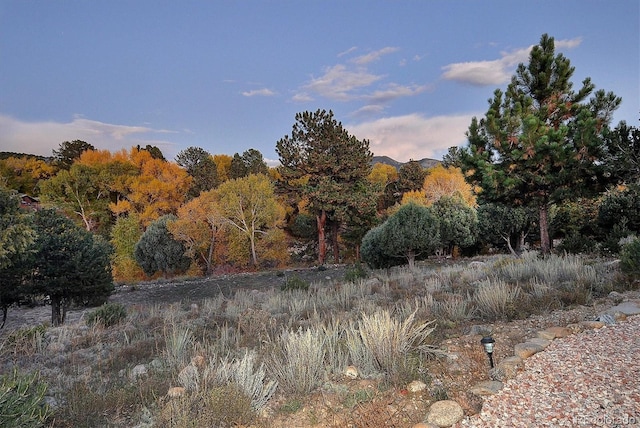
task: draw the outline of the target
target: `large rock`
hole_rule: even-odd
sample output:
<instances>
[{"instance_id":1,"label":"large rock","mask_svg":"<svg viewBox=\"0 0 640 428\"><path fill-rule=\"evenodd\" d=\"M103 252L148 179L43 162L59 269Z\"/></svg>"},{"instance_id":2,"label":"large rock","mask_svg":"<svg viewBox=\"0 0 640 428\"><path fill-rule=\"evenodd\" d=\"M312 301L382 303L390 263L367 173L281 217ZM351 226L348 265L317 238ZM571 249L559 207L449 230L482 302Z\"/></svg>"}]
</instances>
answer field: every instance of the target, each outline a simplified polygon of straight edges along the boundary
<instances>
[{"instance_id":1,"label":"large rock","mask_svg":"<svg viewBox=\"0 0 640 428\"><path fill-rule=\"evenodd\" d=\"M540 345L535 343L530 342L526 342L515 345L514 350L514 354L519 357L523 359L529 358L531 356L545 349Z\"/></svg>"},{"instance_id":2,"label":"large rock","mask_svg":"<svg viewBox=\"0 0 640 428\"><path fill-rule=\"evenodd\" d=\"M430 410L427 416L427 423L433 424L442 428L449 427L460 421L464 416L464 412L461 406L456 401L450 400L444 400L435 402L431 405Z\"/></svg>"},{"instance_id":3,"label":"large rock","mask_svg":"<svg viewBox=\"0 0 640 428\"><path fill-rule=\"evenodd\" d=\"M517 374L523 367L523 359L517 356L511 356L500 361L495 368L490 371L490 378L493 380L503 382L510 379L514 378Z\"/></svg>"},{"instance_id":4,"label":"large rock","mask_svg":"<svg viewBox=\"0 0 640 428\"><path fill-rule=\"evenodd\" d=\"M605 324L603 322L599 321L583 321L579 323L581 324L580 325L586 329L598 329L603 328Z\"/></svg>"},{"instance_id":5,"label":"large rock","mask_svg":"<svg viewBox=\"0 0 640 428\"><path fill-rule=\"evenodd\" d=\"M473 393L473 394L483 396L493 395L499 392L503 387L503 383L499 381L484 381L477 384L469 390Z\"/></svg>"},{"instance_id":6,"label":"large rock","mask_svg":"<svg viewBox=\"0 0 640 428\"><path fill-rule=\"evenodd\" d=\"M620 312L626 315L635 315L640 314L640 301L627 301L620 304L609 309L607 312L613 314L616 312Z\"/></svg>"},{"instance_id":7,"label":"large rock","mask_svg":"<svg viewBox=\"0 0 640 428\"><path fill-rule=\"evenodd\" d=\"M544 349L546 349L551 343L551 341L543 338L537 337L536 338L532 338L526 341L529 343L532 343L540 346Z\"/></svg>"},{"instance_id":8,"label":"large rock","mask_svg":"<svg viewBox=\"0 0 640 428\"><path fill-rule=\"evenodd\" d=\"M538 337L550 340L557 338L562 338L571 335L572 331L566 327L554 326L555 327L550 327L538 333Z\"/></svg>"}]
</instances>

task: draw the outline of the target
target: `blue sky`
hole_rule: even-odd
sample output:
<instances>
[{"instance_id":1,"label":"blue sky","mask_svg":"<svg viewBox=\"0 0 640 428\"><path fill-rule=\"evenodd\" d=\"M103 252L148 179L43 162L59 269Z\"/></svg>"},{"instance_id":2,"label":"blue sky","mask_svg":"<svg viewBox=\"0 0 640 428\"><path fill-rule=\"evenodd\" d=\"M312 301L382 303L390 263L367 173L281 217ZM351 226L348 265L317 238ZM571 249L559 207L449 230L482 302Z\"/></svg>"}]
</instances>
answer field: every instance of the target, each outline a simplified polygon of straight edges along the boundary
<instances>
[{"instance_id":1,"label":"blue sky","mask_svg":"<svg viewBox=\"0 0 640 428\"><path fill-rule=\"evenodd\" d=\"M80 139L112 151L137 145L158 145L168 159L189 146L201 147L213 154L232 154L255 148L269 161L277 161L276 142L291 130L297 112L330 109L355 137L369 139L372 152L402 161L427 157L440 159L449 147L464 144L464 135L472 116L483 116L495 88L505 88L518 63L528 63L528 51L545 32L556 39L556 50L569 58L575 67L574 88L590 76L598 89L611 90L624 99L613 120L637 125L640 117L640 16L638 0L494 1L425 0L421 1L313 1L234 1L60 0L56 1L0 0L0 150L48 155L65 140Z\"/></svg>"}]
</instances>

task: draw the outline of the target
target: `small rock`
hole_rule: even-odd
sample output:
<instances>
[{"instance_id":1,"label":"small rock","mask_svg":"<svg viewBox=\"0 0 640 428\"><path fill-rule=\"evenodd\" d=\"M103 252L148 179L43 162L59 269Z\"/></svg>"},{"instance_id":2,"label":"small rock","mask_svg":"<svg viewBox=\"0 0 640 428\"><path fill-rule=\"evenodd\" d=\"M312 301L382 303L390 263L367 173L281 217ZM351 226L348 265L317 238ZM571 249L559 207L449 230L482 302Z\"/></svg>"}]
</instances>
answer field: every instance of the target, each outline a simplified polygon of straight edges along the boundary
<instances>
[{"instance_id":1,"label":"small rock","mask_svg":"<svg viewBox=\"0 0 640 428\"><path fill-rule=\"evenodd\" d=\"M442 428L449 427L460 421L464 416L464 412L461 406L456 401L450 400L435 401L431 406L427 418L427 423L433 424Z\"/></svg>"},{"instance_id":2,"label":"small rock","mask_svg":"<svg viewBox=\"0 0 640 428\"><path fill-rule=\"evenodd\" d=\"M471 393L482 396L493 395L499 392L503 387L503 383L499 381L484 381L477 384L469 390Z\"/></svg>"},{"instance_id":3,"label":"small rock","mask_svg":"<svg viewBox=\"0 0 640 428\"><path fill-rule=\"evenodd\" d=\"M615 311L621 312L627 315L635 315L640 314L640 301L626 301L610 309L611 312L617 312Z\"/></svg>"},{"instance_id":4,"label":"small rock","mask_svg":"<svg viewBox=\"0 0 640 428\"><path fill-rule=\"evenodd\" d=\"M170 387L167 393L167 396L174 398L179 397L184 395L186 391L184 387Z\"/></svg>"},{"instance_id":5,"label":"small rock","mask_svg":"<svg viewBox=\"0 0 640 428\"><path fill-rule=\"evenodd\" d=\"M161 360L157 358L154 358L151 362L150 364L151 368L158 370L162 369L163 368L163 364Z\"/></svg>"},{"instance_id":6,"label":"small rock","mask_svg":"<svg viewBox=\"0 0 640 428\"><path fill-rule=\"evenodd\" d=\"M616 321L612 314L605 313L598 316L597 321L599 321L607 325L610 325L615 324Z\"/></svg>"},{"instance_id":7,"label":"small rock","mask_svg":"<svg viewBox=\"0 0 640 428\"><path fill-rule=\"evenodd\" d=\"M618 311L617 311L613 313L613 316L616 322L624 321L627 319L627 315L625 313Z\"/></svg>"},{"instance_id":8,"label":"small rock","mask_svg":"<svg viewBox=\"0 0 640 428\"><path fill-rule=\"evenodd\" d=\"M206 361L203 355L195 355L191 360L191 364L201 370L202 369L205 367Z\"/></svg>"},{"instance_id":9,"label":"small rock","mask_svg":"<svg viewBox=\"0 0 640 428\"><path fill-rule=\"evenodd\" d=\"M529 358L531 356L543 350L544 348L536 343L526 342L515 345L514 350L514 354L519 357L523 359Z\"/></svg>"},{"instance_id":10,"label":"small rock","mask_svg":"<svg viewBox=\"0 0 640 428\"><path fill-rule=\"evenodd\" d=\"M358 371L356 367L351 365L352 366L347 366L344 371L344 376L350 379L356 379L359 375Z\"/></svg>"},{"instance_id":11,"label":"small rock","mask_svg":"<svg viewBox=\"0 0 640 428\"><path fill-rule=\"evenodd\" d=\"M586 327L583 325L579 323L570 323L572 324L568 324L566 328L572 332L574 334L582 332Z\"/></svg>"},{"instance_id":12,"label":"small rock","mask_svg":"<svg viewBox=\"0 0 640 428\"><path fill-rule=\"evenodd\" d=\"M132 380L136 380L141 377L147 375L148 371L146 366L143 364L139 364L134 367L133 368L131 372L131 378Z\"/></svg>"},{"instance_id":13,"label":"small rock","mask_svg":"<svg viewBox=\"0 0 640 428\"><path fill-rule=\"evenodd\" d=\"M426 423L419 423L414 425L413 426L412 428L436 428L438 427L432 424Z\"/></svg>"},{"instance_id":14,"label":"small rock","mask_svg":"<svg viewBox=\"0 0 640 428\"><path fill-rule=\"evenodd\" d=\"M414 393L419 392L425 390L427 385L423 382L418 380L415 380L408 384L407 389L410 392Z\"/></svg>"}]
</instances>

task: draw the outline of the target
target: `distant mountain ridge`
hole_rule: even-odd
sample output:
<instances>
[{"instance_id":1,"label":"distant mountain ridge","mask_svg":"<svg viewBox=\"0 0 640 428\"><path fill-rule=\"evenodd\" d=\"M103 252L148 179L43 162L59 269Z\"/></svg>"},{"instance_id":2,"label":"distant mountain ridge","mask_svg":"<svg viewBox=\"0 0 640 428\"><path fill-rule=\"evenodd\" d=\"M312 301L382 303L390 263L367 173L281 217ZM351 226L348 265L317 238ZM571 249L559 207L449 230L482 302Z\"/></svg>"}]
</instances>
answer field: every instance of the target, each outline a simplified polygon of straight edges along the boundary
<instances>
[{"instance_id":1,"label":"distant mountain ridge","mask_svg":"<svg viewBox=\"0 0 640 428\"><path fill-rule=\"evenodd\" d=\"M371 162L372 165L379 163L390 165L394 167L399 170L401 166L408 162L399 162L387 156L374 156ZM418 161L424 169L432 168L442 163L441 161L429 158L424 158L420 160L416 160Z\"/></svg>"}]
</instances>

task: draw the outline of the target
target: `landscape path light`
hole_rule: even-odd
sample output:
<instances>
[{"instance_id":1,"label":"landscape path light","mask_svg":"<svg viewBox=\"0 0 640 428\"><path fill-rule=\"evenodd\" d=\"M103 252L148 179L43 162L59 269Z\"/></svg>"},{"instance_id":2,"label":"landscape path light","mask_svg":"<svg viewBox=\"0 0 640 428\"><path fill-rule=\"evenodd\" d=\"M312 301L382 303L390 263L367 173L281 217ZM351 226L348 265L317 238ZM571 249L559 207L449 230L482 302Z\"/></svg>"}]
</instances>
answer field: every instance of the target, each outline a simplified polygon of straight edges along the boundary
<instances>
[{"instance_id":1,"label":"landscape path light","mask_svg":"<svg viewBox=\"0 0 640 428\"><path fill-rule=\"evenodd\" d=\"M493 357L492 357L495 340L491 337L490 336L486 336L481 339L481 344L483 345L484 349L488 356L491 368L494 368Z\"/></svg>"}]
</instances>

